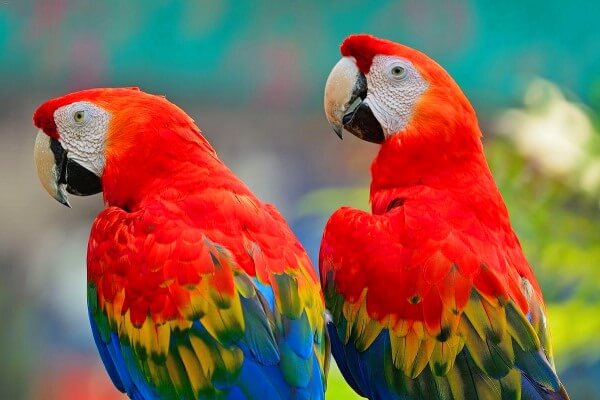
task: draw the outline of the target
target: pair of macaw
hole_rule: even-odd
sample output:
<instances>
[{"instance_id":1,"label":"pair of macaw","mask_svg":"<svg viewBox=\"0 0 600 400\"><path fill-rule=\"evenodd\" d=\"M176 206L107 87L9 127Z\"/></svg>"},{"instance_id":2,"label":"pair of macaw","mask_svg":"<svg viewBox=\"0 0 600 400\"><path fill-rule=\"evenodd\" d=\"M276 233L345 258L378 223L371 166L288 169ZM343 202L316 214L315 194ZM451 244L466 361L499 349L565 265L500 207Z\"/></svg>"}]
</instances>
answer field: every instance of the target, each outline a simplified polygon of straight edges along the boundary
<instances>
[{"instance_id":1,"label":"pair of macaw","mask_svg":"<svg viewBox=\"0 0 600 400\"><path fill-rule=\"evenodd\" d=\"M106 207L93 222L88 249L88 308L93 335L101 357L115 386L133 399L324 399L330 350L347 382L359 395L372 399L568 399L554 369L541 291L523 254L485 159L475 112L464 94L444 69L419 51L368 35L351 35L341 45L342 58L331 72L325 88L325 112L339 137L344 129L363 139L382 145L372 166L371 213L344 207L334 213L325 228L320 255L320 283L303 248L275 207L260 201L219 159L189 115L163 97L147 94L135 88L91 89L46 101L34 114L34 123L40 130L34 147L40 182L55 199L68 206L67 194L86 195L103 192Z\"/></svg>"}]
</instances>

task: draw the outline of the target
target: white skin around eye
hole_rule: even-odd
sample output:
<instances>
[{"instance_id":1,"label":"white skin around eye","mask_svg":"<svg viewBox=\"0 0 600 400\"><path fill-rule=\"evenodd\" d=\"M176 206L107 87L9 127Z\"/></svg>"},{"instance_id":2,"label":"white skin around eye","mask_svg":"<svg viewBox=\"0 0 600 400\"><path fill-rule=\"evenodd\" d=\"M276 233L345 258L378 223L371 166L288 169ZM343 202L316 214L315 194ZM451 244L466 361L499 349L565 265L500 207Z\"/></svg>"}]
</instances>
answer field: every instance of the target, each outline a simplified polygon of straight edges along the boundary
<instances>
[{"instance_id":1,"label":"white skin around eye","mask_svg":"<svg viewBox=\"0 0 600 400\"><path fill-rule=\"evenodd\" d=\"M390 136L404 129L409 122L419 97L423 94L428 87L428 83L424 80L418 70L408 61L399 57L387 56L374 56L368 75L366 74L368 92L365 102L370 108L374 115L381 125L386 136ZM401 72L397 77L391 71L395 69Z\"/></svg>"},{"instance_id":2,"label":"white skin around eye","mask_svg":"<svg viewBox=\"0 0 600 400\"><path fill-rule=\"evenodd\" d=\"M54 118L59 136L59 140L64 149L67 150L69 159L75 161L98 176L102 176L104 165L104 152L105 142L110 116L108 112L92 103L83 101L74 103L58 108L54 113Z\"/></svg>"}]
</instances>

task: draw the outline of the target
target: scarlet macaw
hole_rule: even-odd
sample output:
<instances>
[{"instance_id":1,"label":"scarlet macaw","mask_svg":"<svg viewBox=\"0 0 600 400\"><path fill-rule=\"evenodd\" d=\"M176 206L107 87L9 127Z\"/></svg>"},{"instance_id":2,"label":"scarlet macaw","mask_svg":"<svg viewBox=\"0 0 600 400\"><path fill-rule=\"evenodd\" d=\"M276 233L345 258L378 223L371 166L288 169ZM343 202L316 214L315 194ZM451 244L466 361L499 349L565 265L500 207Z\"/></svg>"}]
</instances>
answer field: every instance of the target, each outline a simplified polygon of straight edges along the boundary
<instances>
[{"instance_id":1,"label":"scarlet macaw","mask_svg":"<svg viewBox=\"0 0 600 400\"><path fill-rule=\"evenodd\" d=\"M554 368L542 294L510 223L508 213L485 159L476 114L466 97L445 70L423 53L399 44L367 35L351 35L341 45L342 58L330 73L325 90L325 113L338 136L345 129L362 139L380 144L379 152L371 167L372 177L370 192L371 213L344 207L333 213L326 226L320 252L320 269L326 304L332 315L330 330L333 355L346 379L358 394L371 399L568 399Z\"/></svg>"},{"instance_id":2,"label":"scarlet macaw","mask_svg":"<svg viewBox=\"0 0 600 400\"><path fill-rule=\"evenodd\" d=\"M39 107L32 120L40 130L35 143L35 157L41 182L53 198L68 206L67 194L86 195L103 192L106 208L95 218L90 235L87 261L89 314L93 335L101 357L115 386L134 400L167 399L323 399L328 360L323 298L317 276L302 246L274 207L259 200L222 162L190 117L163 97L144 93L136 88L90 89L50 100Z\"/></svg>"}]
</instances>

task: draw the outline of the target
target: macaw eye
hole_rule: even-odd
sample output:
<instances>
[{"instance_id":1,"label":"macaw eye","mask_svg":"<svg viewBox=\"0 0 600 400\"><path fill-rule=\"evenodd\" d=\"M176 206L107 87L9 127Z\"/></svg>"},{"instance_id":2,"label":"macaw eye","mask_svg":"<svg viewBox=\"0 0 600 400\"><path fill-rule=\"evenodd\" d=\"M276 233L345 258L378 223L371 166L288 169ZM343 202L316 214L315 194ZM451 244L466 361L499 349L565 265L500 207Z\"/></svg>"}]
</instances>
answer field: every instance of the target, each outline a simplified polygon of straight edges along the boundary
<instances>
[{"instance_id":1,"label":"macaw eye","mask_svg":"<svg viewBox=\"0 0 600 400\"><path fill-rule=\"evenodd\" d=\"M398 65L394 65L396 66L393 66L390 72L390 74L393 78L397 79L402 78L406 75L406 71L404 67Z\"/></svg>"},{"instance_id":2,"label":"macaw eye","mask_svg":"<svg viewBox=\"0 0 600 400\"><path fill-rule=\"evenodd\" d=\"M81 110L75 112L73 117L75 122L80 123L84 122L85 118L85 111Z\"/></svg>"}]
</instances>

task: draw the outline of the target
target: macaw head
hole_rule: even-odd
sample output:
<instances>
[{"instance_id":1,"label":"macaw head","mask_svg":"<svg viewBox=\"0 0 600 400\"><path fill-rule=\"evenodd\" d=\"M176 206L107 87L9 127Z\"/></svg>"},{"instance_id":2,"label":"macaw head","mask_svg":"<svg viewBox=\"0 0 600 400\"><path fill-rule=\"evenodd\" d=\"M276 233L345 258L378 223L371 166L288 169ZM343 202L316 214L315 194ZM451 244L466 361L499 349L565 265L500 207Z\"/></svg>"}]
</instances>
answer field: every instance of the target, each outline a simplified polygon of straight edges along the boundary
<instances>
[{"instance_id":1,"label":"macaw head","mask_svg":"<svg viewBox=\"0 0 600 400\"><path fill-rule=\"evenodd\" d=\"M326 115L335 132L341 137L343 128L364 140L377 143L382 143L389 138L411 130L410 128L435 130L440 127L451 125L467 116L474 117L474 112L470 104L458 86L443 68L423 53L406 46L365 34L347 36L341 46L342 59L335 65L326 82L324 103Z\"/></svg>"},{"instance_id":2,"label":"macaw head","mask_svg":"<svg viewBox=\"0 0 600 400\"><path fill-rule=\"evenodd\" d=\"M34 156L40 181L48 193L60 203L69 206L67 193L84 196L102 192L106 183L105 172L111 167L111 183L117 174L122 174L131 168L131 163L122 162L126 155L138 154L138 169L143 170L147 165L146 160L156 156L157 152L152 153L147 146L160 140L167 142L162 130L168 130L172 126L190 126L192 140L201 140L200 132L191 119L180 109L162 97L145 93L136 88L101 88L76 92L47 101L36 110L33 117L34 124L39 130L35 143ZM135 179L130 179L129 186L136 185Z\"/></svg>"}]
</instances>

